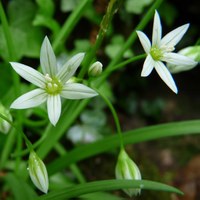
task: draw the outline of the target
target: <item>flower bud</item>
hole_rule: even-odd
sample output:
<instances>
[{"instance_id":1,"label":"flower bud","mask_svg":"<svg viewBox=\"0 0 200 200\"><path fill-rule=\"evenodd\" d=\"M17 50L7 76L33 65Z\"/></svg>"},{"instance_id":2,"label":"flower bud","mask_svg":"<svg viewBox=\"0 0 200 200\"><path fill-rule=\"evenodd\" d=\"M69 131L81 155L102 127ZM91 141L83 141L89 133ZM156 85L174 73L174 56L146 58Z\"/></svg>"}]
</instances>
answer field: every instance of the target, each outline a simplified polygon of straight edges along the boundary
<instances>
[{"instance_id":1,"label":"flower bud","mask_svg":"<svg viewBox=\"0 0 200 200\"><path fill-rule=\"evenodd\" d=\"M141 174L138 167L137 166L130 158L127 154L124 149L121 149L120 154L119 154L117 163L115 171L116 179L140 180L141 180ZM135 195L137 195L141 193L141 189L133 189L129 188L131 189L123 189L123 191L131 197Z\"/></svg>"},{"instance_id":2,"label":"flower bud","mask_svg":"<svg viewBox=\"0 0 200 200\"><path fill-rule=\"evenodd\" d=\"M77 83L79 81L78 78L77 78L73 76L74 77L72 77L66 82L69 83Z\"/></svg>"},{"instance_id":3,"label":"flower bud","mask_svg":"<svg viewBox=\"0 0 200 200\"><path fill-rule=\"evenodd\" d=\"M171 73L178 73L184 71L190 70L196 66L200 60L200 46L189 46L191 47L187 47L179 51L178 54L180 54L188 57L194 60L195 61L197 61L190 65L180 65L176 66L178 65L168 64L167 66Z\"/></svg>"},{"instance_id":4,"label":"flower bud","mask_svg":"<svg viewBox=\"0 0 200 200\"><path fill-rule=\"evenodd\" d=\"M9 131L11 127L11 126L8 122L1 118L0 119L0 132L7 134ZM10 114L8 109L6 109L0 102L0 113L11 121L12 121L12 117L11 114Z\"/></svg>"},{"instance_id":5,"label":"flower bud","mask_svg":"<svg viewBox=\"0 0 200 200\"><path fill-rule=\"evenodd\" d=\"M101 62L97 61L91 65L88 71L89 76L95 77L99 76L102 72L102 68L103 66Z\"/></svg>"},{"instance_id":6,"label":"flower bud","mask_svg":"<svg viewBox=\"0 0 200 200\"><path fill-rule=\"evenodd\" d=\"M34 151L31 151L30 154L28 164L28 168L30 177L35 186L40 190L45 193L47 193L49 185L48 178L48 176L46 168L43 162Z\"/></svg>"}]
</instances>

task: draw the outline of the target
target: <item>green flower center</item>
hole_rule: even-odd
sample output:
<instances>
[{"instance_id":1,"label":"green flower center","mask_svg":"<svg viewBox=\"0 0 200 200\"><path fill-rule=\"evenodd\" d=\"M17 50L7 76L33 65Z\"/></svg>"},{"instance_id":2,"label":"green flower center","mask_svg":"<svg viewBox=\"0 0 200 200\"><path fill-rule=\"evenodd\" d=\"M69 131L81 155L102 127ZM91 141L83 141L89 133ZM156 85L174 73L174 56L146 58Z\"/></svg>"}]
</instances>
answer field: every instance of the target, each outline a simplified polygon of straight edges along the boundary
<instances>
[{"instance_id":1,"label":"green flower center","mask_svg":"<svg viewBox=\"0 0 200 200\"><path fill-rule=\"evenodd\" d=\"M155 61L161 60L161 59L163 55L162 51L157 47L155 46L151 48L150 53L150 54Z\"/></svg>"},{"instance_id":2,"label":"green flower center","mask_svg":"<svg viewBox=\"0 0 200 200\"><path fill-rule=\"evenodd\" d=\"M62 90L63 87L61 82L55 77L51 78L48 73L47 75L46 73L45 77L46 81L46 91L48 94L55 95L59 94Z\"/></svg>"}]
</instances>

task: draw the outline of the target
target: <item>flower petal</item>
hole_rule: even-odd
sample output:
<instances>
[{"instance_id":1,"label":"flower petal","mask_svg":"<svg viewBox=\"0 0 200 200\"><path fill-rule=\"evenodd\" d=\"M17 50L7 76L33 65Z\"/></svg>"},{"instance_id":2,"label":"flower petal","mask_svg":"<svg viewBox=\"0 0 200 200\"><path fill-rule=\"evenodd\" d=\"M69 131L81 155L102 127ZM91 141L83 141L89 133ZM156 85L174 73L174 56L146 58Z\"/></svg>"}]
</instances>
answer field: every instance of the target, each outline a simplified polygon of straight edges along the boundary
<instances>
[{"instance_id":1,"label":"flower petal","mask_svg":"<svg viewBox=\"0 0 200 200\"><path fill-rule=\"evenodd\" d=\"M48 115L50 122L55 126L57 123L60 117L61 111L61 100L60 95L48 95L47 101L47 105Z\"/></svg>"},{"instance_id":2,"label":"flower petal","mask_svg":"<svg viewBox=\"0 0 200 200\"><path fill-rule=\"evenodd\" d=\"M63 84L67 82L73 75L79 66L83 59L85 54L83 53L78 53L65 63L64 65L58 73L57 76L58 80L59 78Z\"/></svg>"},{"instance_id":3,"label":"flower petal","mask_svg":"<svg viewBox=\"0 0 200 200\"><path fill-rule=\"evenodd\" d=\"M26 80L30 82L39 87L44 88L45 86L45 79L43 75L39 72L32 68L23 64L14 62L10 62L11 65L16 72L22 77Z\"/></svg>"},{"instance_id":4,"label":"flower petal","mask_svg":"<svg viewBox=\"0 0 200 200\"><path fill-rule=\"evenodd\" d=\"M175 83L172 76L171 75L168 69L167 68L162 62L158 61L156 62L155 63L155 68L160 77L167 85L173 92L178 93L178 91Z\"/></svg>"},{"instance_id":5,"label":"flower petal","mask_svg":"<svg viewBox=\"0 0 200 200\"><path fill-rule=\"evenodd\" d=\"M145 35L144 33L140 31L136 31L136 32L143 47L144 51L148 54L150 51L151 47L151 43L147 36L146 37L146 33Z\"/></svg>"},{"instance_id":6,"label":"flower petal","mask_svg":"<svg viewBox=\"0 0 200 200\"><path fill-rule=\"evenodd\" d=\"M66 83L63 88L62 93L61 91L61 96L68 99L81 99L93 97L97 95L98 95L94 90L82 84L76 83Z\"/></svg>"},{"instance_id":7,"label":"flower petal","mask_svg":"<svg viewBox=\"0 0 200 200\"><path fill-rule=\"evenodd\" d=\"M153 26L152 41L152 46L159 46L160 44L162 32L162 28L159 15L157 11L155 11L154 20Z\"/></svg>"},{"instance_id":8,"label":"flower petal","mask_svg":"<svg viewBox=\"0 0 200 200\"><path fill-rule=\"evenodd\" d=\"M177 53L166 53L163 55L163 59L162 60L168 63L176 65L187 66L192 66L192 67L198 64L199 63L195 61L191 58Z\"/></svg>"},{"instance_id":9,"label":"flower petal","mask_svg":"<svg viewBox=\"0 0 200 200\"><path fill-rule=\"evenodd\" d=\"M150 54L147 55L149 56L147 56L143 65L143 70L142 68L141 76L144 77L148 76L152 71L154 66L154 62L155 62L152 58Z\"/></svg>"},{"instance_id":10,"label":"flower petal","mask_svg":"<svg viewBox=\"0 0 200 200\"><path fill-rule=\"evenodd\" d=\"M164 47L174 47L181 39L186 32L189 27L189 24L184 24L186 25L183 25L175 29L164 36L161 41L161 48Z\"/></svg>"},{"instance_id":11,"label":"flower petal","mask_svg":"<svg viewBox=\"0 0 200 200\"><path fill-rule=\"evenodd\" d=\"M23 109L30 108L38 106L44 102L46 101L47 97L47 96L46 92L42 89L36 89L31 91L27 93L26 93L18 98L11 104L10 108L19 109Z\"/></svg>"},{"instance_id":12,"label":"flower petal","mask_svg":"<svg viewBox=\"0 0 200 200\"><path fill-rule=\"evenodd\" d=\"M57 71L57 67L56 58L54 52L47 36L44 39L44 40L41 47L40 56L40 62L42 69L44 75L49 74L51 77L56 75Z\"/></svg>"}]
</instances>

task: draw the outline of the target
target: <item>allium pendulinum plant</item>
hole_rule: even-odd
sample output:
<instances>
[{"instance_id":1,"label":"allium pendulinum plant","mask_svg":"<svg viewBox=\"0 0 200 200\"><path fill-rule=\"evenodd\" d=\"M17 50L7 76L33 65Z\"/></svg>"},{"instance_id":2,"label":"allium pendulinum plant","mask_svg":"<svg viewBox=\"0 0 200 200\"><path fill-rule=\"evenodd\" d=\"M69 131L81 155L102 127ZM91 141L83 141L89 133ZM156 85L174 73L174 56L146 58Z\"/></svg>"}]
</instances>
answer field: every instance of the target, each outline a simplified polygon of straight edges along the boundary
<instances>
[{"instance_id":1,"label":"allium pendulinum plant","mask_svg":"<svg viewBox=\"0 0 200 200\"><path fill-rule=\"evenodd\" d=\"M118 200L119 198L105 191L121 189L129 196L142 194L146 190L157 190L182 194L180 190L170 186L156 182L141 179L145 178L136 163L131 159L134 155L129 156L125 150L125 145L164 137L196 133L200 133L200 121L178 122L122 132L116 110L108 97L108 92L105 88L105 80L112 72L131 63L146 57L141 76L148 76L154 68L166 84L177 94L178 89L168 69L168 64L173 64L172 69L190 69L196 65L199 58L179 53L173 53L175 45L179 42L189 27L189 23L170 32L162 38L162 29L159 15L156 10L163 0L156 0L134 30L113 59L103 70L101 62L97 61L96 56L113 16L120 7L122 0L110 0L106 13L101 22L99 32L93 45L86 53L78 53L71 58L59 69L55 53L59 56L60 51L66 52L64 45L87 8L91 9L93 5L91 0L81 0L77 5L61 27L53 17L54 7L54 1L37 1L38 13L34 13L35 19L25 24L44 26L49 29L49 35L52 40L52 47L47 35L43 40L40 53L41 72L18 62L16 49L20 49L19 43L23 41L18 39L15 35L16 27L11 26L30 18L29 15L32 9L28 9L28 12L24 12L25 7L32 1L27 0L19 7L20 1L13 0L8 3L10 5L8 14L15 8L10 18L14 20L20 16L24 17L9 25L3 8L0 1L0 15L2 28L5 40L1 44L6 44L5 49L8 55L3 57L6 64L11 64L12 70L13 85L3 104L9 99L10 104L0 109L0 122L1 132L8 132L1 137L0 145L0 174L4 177L1 183L6 184L0 190L9 199L31 200L48 199L75 199L79 198L92 199L109 199ZM102 98L112 113L118 135L112 135L90 144L85 144L79 147L75 146L68 152L65 140L65 134L70 127L77 122L81 113L87 105L91 98L98 95ZM82 160L110 150L120 146L118 160L116 155L115 177L111 180L93 181L88 182L85 176L76 164ZM138 35L146 54L135 56L121 62L124 54L134 43ZM152 38L152 44L145 34L141 32L152 18L154 13L154 18ZM39 109L28 109L40 106L47 101L47 110L50 123L47 124L47 115ZM81 64L80 73L77 72L79 83L73 81L73 76ZM18 74L31 83L26 87L22 87L27 84L19 79ZM27 87L33 90L20 96L22 89L26 91ZM26 34L26 38L34 38L35 33L31 28L31 36ZM26 46L37 43L37 39L27 42ZM18 111L11 110L12 117L6 108L10 106ZM92 21L95 18L91 14L86 17ZM18 13L18 9L22 9L23 16ZM33 184L29 184L28 173ZM34 188L33 183L44 195ZM22 112L19 109L27 109ZM90 115L90 119L96 117ZM37 142L31 143L32 139ZM30 155L27 161L27 154ZM34 89L35 85L39 88Z\"/></svg>"}]
</instances>

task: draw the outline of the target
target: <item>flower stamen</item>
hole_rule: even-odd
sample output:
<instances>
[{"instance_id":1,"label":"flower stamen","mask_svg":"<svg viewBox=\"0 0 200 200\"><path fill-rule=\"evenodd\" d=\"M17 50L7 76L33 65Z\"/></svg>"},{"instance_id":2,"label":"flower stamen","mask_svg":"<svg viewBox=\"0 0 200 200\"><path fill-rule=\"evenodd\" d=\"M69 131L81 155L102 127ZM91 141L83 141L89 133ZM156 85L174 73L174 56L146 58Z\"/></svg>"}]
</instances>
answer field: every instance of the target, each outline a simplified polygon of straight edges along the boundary
<instances>
[{"instance_id":1,"label":"flower stamen","mask_svg":"<svg viewBox=\"0 0 200 200\"><path fill-rule=\"evenodd\" d=\"M51 82L52 80L52 78L48 75L50 74L46 74L45 77L46 80Z\"/></svg>"},{"instance_id":2,"label":"flower stamen","mask_svg":"<svg viewBox=\"0 0 200 200\"><path fill-rule=\"evenodd\" d=\"M162 50L157 47L155 46L151 48L150 53L150 54L155 61L157 61L161 60L161 59L163 55L162 51L160 51Z\"/></svg>"},{"instance_id":3,"label":"flower stamen","mask_svg":"<svg viewBox=\"0 0 200 200\"><path fill-rule=\"evenodd\" d=\"M46 83L46 92L49 94L54 95L58 94L62 91L62 87L63 87L60 81L61 80L59 80L56 78L55 77L53 78L50 77L49 74L47 74L45 75Z\"/></svg>"}]
</instances>

